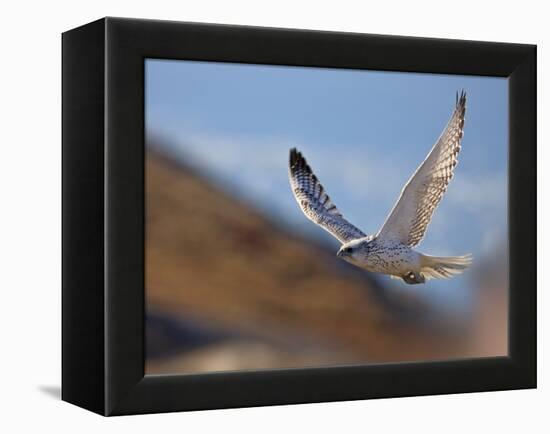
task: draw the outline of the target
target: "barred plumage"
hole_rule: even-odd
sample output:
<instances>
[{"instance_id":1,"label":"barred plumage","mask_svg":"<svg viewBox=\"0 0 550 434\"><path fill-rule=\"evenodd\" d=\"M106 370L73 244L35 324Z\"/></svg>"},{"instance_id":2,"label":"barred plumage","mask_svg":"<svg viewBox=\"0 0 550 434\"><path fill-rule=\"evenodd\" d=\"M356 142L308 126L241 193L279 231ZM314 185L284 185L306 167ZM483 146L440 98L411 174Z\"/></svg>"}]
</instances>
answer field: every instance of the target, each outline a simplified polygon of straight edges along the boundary
<instances>
[{"instance_id":1,"label":"barred plumage","mask_svg":"<svg viewBox=\"0 0 550 434\"><path fill-rule=\"evenodd\" d=\"M366 236L363 232L343 218L342 214L333 203L321 184L300 152L294 148L290 150L289 169L289 176L292 190L297 201L305 215L311 220L322 227L343 243Z\"/></svg>"},{"instance_id":2,"label":"barred plumage","mask_svg":"<svg viewBox=\"0 0 550 434\"><path fill-rule=\"evenodd\" d=\"M457 99L455 110L446 128L424 161L415 172L405 186L399 198L377 236L390 238L402 242L411 247L416 246L423 238L432 216L447 189L449 183L453 176L453 172L458 162L457 156L461 148L460 144L463 134L465 114L466 95L463 91Z\"/></svg>"}]
</instances>

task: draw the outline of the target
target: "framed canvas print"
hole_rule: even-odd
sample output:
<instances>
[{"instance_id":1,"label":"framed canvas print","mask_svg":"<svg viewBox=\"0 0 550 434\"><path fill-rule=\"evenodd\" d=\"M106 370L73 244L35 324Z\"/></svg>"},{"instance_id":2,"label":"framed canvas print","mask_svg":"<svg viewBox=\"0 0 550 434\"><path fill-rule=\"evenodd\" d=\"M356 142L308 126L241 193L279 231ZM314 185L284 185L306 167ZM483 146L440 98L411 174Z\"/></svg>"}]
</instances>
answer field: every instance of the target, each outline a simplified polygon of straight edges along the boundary
<instances>
[{"instance_id":1,"label":"framed canvas print","mask_svg":"<svg viewBox=\"0 0 550 434\"><path fill-rule=\"evenodd\" d=\"M103 415L113 415L527 388L536 387L536 47L526 45L108 18L63 33L63 399Z\"/></svg>"}]
</instances>

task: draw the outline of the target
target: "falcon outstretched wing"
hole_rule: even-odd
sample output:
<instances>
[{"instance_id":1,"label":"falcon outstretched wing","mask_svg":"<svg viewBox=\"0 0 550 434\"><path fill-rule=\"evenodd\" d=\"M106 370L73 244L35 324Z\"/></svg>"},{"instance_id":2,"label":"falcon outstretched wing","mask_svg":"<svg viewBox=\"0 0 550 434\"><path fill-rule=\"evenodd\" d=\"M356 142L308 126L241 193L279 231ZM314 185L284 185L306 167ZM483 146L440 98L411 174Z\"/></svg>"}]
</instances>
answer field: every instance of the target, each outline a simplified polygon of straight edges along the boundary
<instances>
[{"instance_id":1,"label":"falcon outstretched wing","mask_svg":"<svg viewBox=\"0 0 550 434\"><path fill-rule=\"evenodd\" d=\"M309 219L323 228L343 243L366 236L363 232L343 218L343 216L332 202L315 175L300 152L294 148L290 150L289 171L289 177L292 190L295 197L300 207L304 213Z\"/></svg>"},{"instance_id":2,"label":"falcon outstretched wing","mask_svg":"<svg viewBox=\"0 0 550 434\"><path fill-rule=\"evenodd\" d=\"M423 238L435 210L442 198L453 175L453 171L458 162L457 157L461 148L460 144L463 134L466 103L466 92L461 92L460 97L457 93L455 110L442 134L426 158L407 183L394 207L377 235L378 237L396 240L412 247L417 245Z\"/></svg>"}]
</instances>

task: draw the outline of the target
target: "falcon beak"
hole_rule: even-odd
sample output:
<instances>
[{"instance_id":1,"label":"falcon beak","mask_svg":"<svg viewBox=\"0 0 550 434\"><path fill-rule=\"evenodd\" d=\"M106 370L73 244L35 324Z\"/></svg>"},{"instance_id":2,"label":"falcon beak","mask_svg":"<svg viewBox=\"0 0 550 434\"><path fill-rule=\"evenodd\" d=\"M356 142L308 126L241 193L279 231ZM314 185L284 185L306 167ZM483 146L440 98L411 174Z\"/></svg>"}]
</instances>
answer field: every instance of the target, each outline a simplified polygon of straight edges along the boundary
<instances>
[{"instance_id":1,"label":"falcon beak","mask_svg":"<svg viewBox=\"0 0 550 434\"><path fill-rule=\"evenodd\" d=\"M345 254L343 250L340 250L338 251L336 256L339 257L343 257Z\"/></svg>"}]
</instances>

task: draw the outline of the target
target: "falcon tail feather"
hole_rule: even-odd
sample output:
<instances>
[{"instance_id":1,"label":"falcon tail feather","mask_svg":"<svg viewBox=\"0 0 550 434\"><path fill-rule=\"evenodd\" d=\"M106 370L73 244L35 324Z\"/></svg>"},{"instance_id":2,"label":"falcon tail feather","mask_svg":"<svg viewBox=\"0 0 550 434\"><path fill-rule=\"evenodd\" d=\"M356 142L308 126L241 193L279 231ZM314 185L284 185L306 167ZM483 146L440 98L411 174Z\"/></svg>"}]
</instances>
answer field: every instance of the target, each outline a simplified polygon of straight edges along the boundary
<instances>
[{"instance_id":1,"label":"falcon tail feather","mask_svg":"<svg viewBox=\"0 0 550 434\"><path fill-rule=\"evenodd\" d=\"M472 262L473 258L471 254L460 256L441 257L425 255L421 255L421 274L427 279L435 278L440 279L446 279L462 273Z\"/></svg>"}]
</instances>

